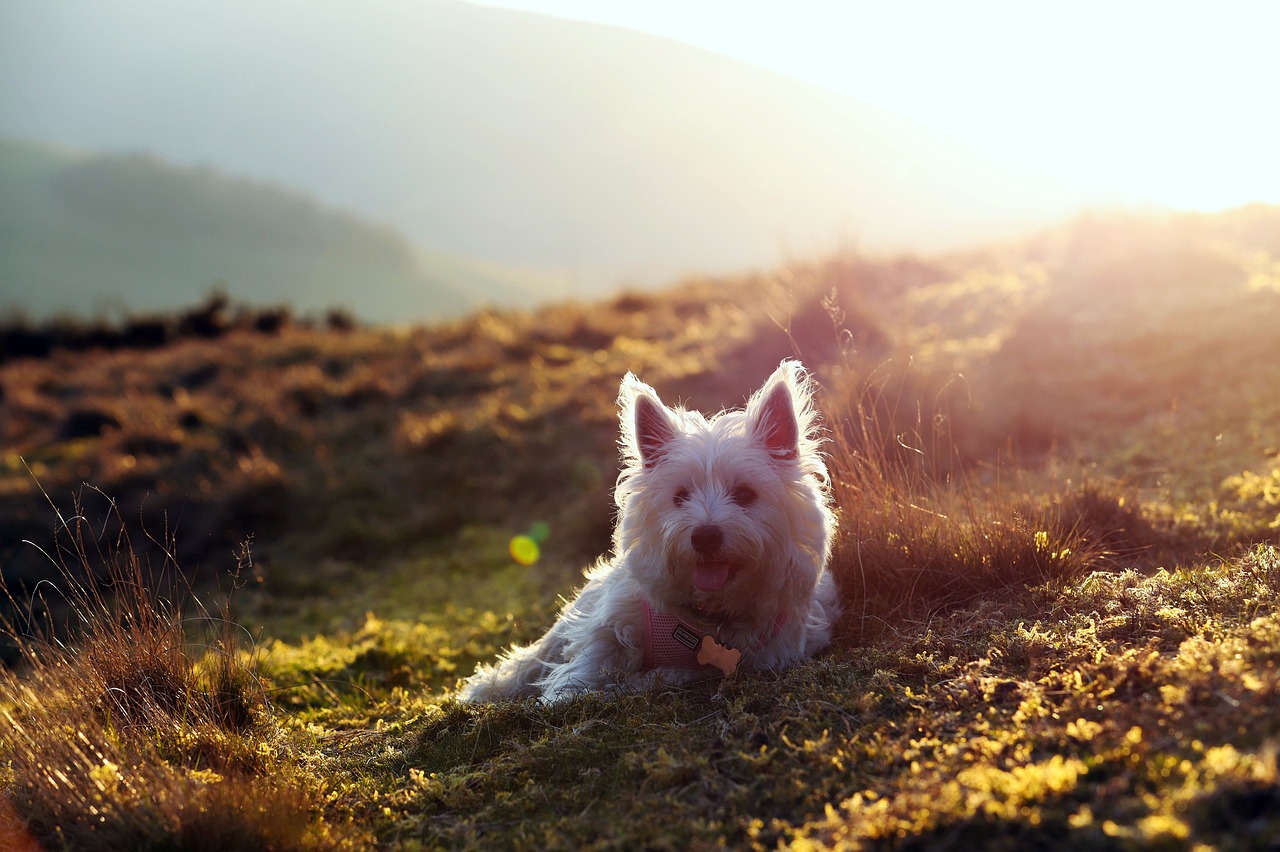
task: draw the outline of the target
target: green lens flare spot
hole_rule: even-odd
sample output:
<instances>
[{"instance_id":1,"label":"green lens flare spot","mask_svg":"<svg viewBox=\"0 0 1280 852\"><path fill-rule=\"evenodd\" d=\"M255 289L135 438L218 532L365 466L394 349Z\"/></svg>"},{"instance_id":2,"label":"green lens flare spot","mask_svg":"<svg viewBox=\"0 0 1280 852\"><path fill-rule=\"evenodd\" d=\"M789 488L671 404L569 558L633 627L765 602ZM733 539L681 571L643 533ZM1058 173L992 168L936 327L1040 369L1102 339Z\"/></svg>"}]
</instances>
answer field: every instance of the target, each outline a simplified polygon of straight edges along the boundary
<instances>
[{"instance_id":1,"label":"green lens flare spot","mask_svg":"<svg viewBox=\"0 0 1280 852\"><path fill-rule=\"evenodd\" d=\"M526 535L535 542L540 545L545 543L548 539L551 533L550 525L543 521L537 521L531 525Z\"/></svg>"}]
</instances>

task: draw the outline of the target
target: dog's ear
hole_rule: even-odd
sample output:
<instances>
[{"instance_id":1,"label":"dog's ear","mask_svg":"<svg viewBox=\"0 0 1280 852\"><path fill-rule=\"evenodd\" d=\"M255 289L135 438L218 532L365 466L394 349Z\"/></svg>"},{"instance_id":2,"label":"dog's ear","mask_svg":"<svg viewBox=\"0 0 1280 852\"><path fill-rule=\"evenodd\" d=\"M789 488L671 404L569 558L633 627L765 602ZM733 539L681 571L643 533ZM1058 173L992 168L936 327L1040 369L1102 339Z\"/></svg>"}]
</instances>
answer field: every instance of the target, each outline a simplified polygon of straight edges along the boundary
<instances>
[{"instance_id":1,"label":"dog's ear","mask_svg":"<svg viewBox=\"0 0 1280 852\"><path fill-rule=\"evenodd\" d=\"M665 454L670 443L676 437L677 431L668 411L652 388L640 381L632 374L628 373L624 378L620 389L619 402L623 450L626 456L641 463L645 469L652 469Z\"/></svg>"},{"instance_id":2,"label":"dog's ear","mask_svg":"<svg viewBox=\"0 0 1280 852\"><path fill-rule=\"evenodd\" d=\"M748 403L747 412L751 432L765 447L774 458L785 460L797 460L802 436L801 412L808 414L809 398L803 367L797 362L785 360Z\"/></svg>"}]
</instances>

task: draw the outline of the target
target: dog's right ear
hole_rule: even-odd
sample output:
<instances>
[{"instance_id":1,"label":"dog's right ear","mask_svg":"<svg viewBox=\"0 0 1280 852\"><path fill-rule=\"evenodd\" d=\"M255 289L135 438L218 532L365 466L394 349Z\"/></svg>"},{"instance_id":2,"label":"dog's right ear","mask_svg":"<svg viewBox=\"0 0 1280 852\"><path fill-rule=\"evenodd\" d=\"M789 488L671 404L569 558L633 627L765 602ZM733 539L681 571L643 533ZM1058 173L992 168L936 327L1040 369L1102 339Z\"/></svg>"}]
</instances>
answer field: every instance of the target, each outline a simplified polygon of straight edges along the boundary
<instances>
[{"instance_id":1,"label":"dog's right ear","mask_svg":"<svg viewBox=\"0 0 1280 852\"><path fill-rule=\"evenodd\" d=\"M623 451L628 458L640 462L645 469L652 469L665 454L677 431L668 411L653 389L628 372L622 382L619 395L619 403Z\"/></svg>"}]
</instances>

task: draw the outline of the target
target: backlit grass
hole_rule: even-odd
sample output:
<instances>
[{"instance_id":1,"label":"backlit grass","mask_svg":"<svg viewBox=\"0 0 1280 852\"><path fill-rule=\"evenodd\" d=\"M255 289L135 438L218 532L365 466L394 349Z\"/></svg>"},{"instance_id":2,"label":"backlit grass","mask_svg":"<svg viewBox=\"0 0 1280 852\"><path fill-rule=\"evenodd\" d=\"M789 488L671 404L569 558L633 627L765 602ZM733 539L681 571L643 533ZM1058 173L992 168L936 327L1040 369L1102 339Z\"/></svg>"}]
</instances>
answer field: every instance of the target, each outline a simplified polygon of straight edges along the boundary
<instances>
[{"instance_id":1,"label":"backlit grass","mask_svg":"<svg viewBox=\"0 0 1280 852\"><path fill-rule=\"evenodd\" d=\"M1266 209L1208 219L1084 220L1021 244L948 256L878 260L846 255L734 282L692 281L677 290L519 314L487 313L433 329L321 331L297 327L149 350L0 363L5 414L0 473L0 564L10 596L11 661L0 682L1 842L59 848L1116 848L1264 848L1280 843L1280 674L1275 322L1280 299L1257 281L1280 246L1274 215ZM617 380L628 370L699 410L736 405L784 355L803 356L821 383L841 532L833 562L847 613L830 650L795 669L561 704L456 705L452 689L479 662L544 630L588 563L608 548ZM538 530L537 561L512 559L511 539ZM253 533L252 566L239 544Z\"/></svg>"}]
</instances>

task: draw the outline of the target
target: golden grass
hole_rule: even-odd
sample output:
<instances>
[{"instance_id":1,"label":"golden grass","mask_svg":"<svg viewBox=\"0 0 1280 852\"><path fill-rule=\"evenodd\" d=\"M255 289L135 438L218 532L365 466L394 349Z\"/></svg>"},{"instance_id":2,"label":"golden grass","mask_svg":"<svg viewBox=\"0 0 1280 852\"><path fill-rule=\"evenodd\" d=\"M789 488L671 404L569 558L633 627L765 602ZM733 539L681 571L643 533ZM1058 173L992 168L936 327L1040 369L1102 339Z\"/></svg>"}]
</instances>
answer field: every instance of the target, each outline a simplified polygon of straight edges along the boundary
<instances>
[{"instance_id":1,"label":"golden grass","mask_svg":"<svg viewBox=\"0 0 1280 852\"><path fill-rule=\"evenodd\" d=\"M1280 233L1267 211L1205 219L1083 221L1021 244L945 257L874 260L849 254L735 282L692 281L677 290L519 314L490 312L439 328L326 332L293 327L147 351L0 364L6 414L0 485L0 545L18 664L2 676L0 840L57 847L402 848L946 848L1257 848L1276 843L1280 570L1275 543L1276 296L1257 282L1260 252L1280 253ZM834 561L848 615L830 652L797 668L627 696L588 696L565 705L456 706L450 690L476 661L544 628L581 567L608 547L617 379L629 369L698 409L736 405L780 358L801 355L822 383L842 530ZM248 532L257 533L252 583L239 591L239 616L261 639L194 626L211 621L188 590L217 601L210 579ZM123 496L115 511L94 491L56 527L52 560L19 540L46 541L49 511L20 458L59 501L84 478ZM534 567L513 565L505 544L538 522L550 530ZM73 634L38 632L20 618L39 601L79 622ZM182 563L193 585L165 586Z\"/></svg>"},{"instance_id":2,"label":"golden grass","mask_svg":"<svg viewBox=\"0 0 1280 852\"><path fill-rule=\"evenodd\" d=\"M0 743L6 757L6 830L21 838L60 848L91 849L185 848L342 848L349 839L319 819L319 786L290 769L292 748L275 721L253 654L239 650L238 630L226 611L216 618L199 608L195 634L211 637L211 644L192 647L188 633L192 625L174 594L183 588L173 576L166 586L160 569L142 564L119 514L92 524L83 515L61 520L56 556L57 579L35 590L35 597L61 594L75 623L60 629L34 605L26 607L26 619L6 626L21 658L16 668L0 671Z\"/></svg>"}]
</instances>

